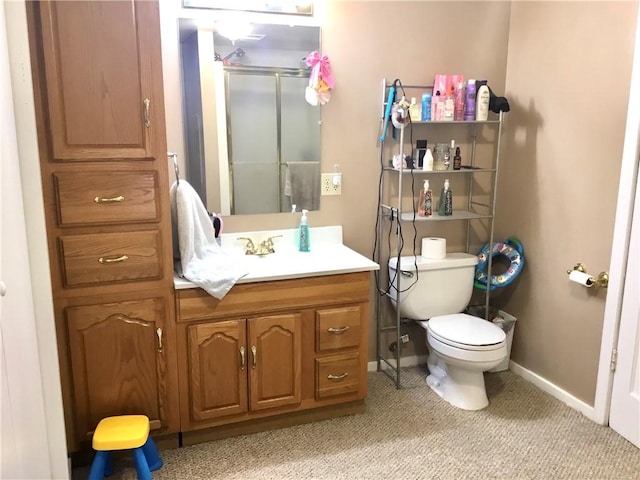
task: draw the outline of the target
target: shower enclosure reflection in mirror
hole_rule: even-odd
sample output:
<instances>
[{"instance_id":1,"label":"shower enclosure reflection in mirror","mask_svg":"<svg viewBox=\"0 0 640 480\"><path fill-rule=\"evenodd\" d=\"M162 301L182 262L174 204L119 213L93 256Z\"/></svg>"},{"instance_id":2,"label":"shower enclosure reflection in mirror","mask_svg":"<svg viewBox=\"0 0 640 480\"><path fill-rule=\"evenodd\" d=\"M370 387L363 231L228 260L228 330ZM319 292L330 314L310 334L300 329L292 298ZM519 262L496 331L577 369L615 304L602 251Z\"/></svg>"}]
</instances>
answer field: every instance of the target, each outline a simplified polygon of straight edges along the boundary
<instances>
[{"instance_id":1,"label":"shower enclosure reflection in mirror","mask_svg":"<svg viewBox=\"0 0 640 480\"><path fill-rule=\"evenodd\" d=\"M254 0L184 0L184 7L230 10L235 10L255 12L272 13L300 15L313 15L313 0L306 1L302 0L282 0L275 2L257 2Z\"/></svg>"},{"instance_id":2,"label":"shower enclosure reflection in mirror","mask_svg":"<svg viewBox=\"0 0 640 480\"><path fill-rule=\"evenodd\" d=\"M211 211L227 214L248 214L290 212L292 203L300 209L319 210L320 170L320 109L304 102L304 91L308 83L309 71L303 59L311 52L320 48L320 27L265 24L252 24L252 33L233 42L213 31L199 28L193 20L180 19L180 30L185 110L186 176Z\"/></svg>"}]
</instances>

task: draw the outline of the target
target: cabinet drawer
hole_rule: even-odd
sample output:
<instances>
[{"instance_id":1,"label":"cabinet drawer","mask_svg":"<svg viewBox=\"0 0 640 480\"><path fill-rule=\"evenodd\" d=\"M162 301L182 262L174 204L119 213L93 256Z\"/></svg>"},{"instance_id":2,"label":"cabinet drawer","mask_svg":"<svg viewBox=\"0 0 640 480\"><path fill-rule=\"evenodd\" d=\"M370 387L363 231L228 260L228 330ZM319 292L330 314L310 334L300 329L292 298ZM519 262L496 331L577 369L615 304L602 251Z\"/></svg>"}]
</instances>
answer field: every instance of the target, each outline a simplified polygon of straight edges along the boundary
<instances>
[{"instance_id":1,"label":"cabinet drawer","mask_svg":"<svg viewBox=\"0 0 640 480\"><path fill-rule=\"evenodd\" d=\"M359 346L361 334L360 330L361 314L361 310L360 306L348 306L328 309L320 309L316 311L316 349L318 353L324 352L330 350Z\"/></svg>"},{"instance_id":2,"label":"cabinet drawer","mask_svg":"<svg viewBox=\"0 0 640 480\"><path fill-rule=\"evenodd\" d=\"M75 286L114 282L160 278L162 273L160 232L156 230L120 233L64 236L59 238L59 242L63 267L63 279L65 286Z\"/></svg>"},{"instance_id":3,"label":"cabinet drawer","mask_svg":"<svg viewBox=\"0 0 640 480\"><path fill-rule=\"evenodd\" d=\"M316 359L316 399L318 400L334 396L357 393L360 381L360 356L358 352L335 356Z\"/></svg>"},{"instance_id":4,"label":"cabinet drawer","mask_svg":"<svg viewBox=\"0 0 640 480\"><path fill-rule=\"evenodd\" d=\"M57 173L53 174L56 193L59 226L142 222L147 221L158 221L158 181L156 171L138 172L77 172Z\"/></svg>"}]
</instances>

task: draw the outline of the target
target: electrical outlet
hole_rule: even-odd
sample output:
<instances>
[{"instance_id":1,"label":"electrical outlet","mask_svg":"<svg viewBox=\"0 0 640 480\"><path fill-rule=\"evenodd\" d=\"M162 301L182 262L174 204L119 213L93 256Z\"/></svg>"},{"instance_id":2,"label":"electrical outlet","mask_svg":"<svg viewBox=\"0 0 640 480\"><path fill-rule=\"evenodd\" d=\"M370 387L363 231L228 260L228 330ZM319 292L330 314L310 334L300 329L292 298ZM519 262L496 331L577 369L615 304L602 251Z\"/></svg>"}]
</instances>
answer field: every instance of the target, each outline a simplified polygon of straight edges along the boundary
<instances>
[{"instance_id":1,"label":"electrical outlet","mask_svg":"<svg viewBox=\"0 0 640 480\"><path fill-rule=\"evenodd\" d=\"M321 176L321 195L341 195L341 173L322 173Z\"/></svg>"}]
</instances>

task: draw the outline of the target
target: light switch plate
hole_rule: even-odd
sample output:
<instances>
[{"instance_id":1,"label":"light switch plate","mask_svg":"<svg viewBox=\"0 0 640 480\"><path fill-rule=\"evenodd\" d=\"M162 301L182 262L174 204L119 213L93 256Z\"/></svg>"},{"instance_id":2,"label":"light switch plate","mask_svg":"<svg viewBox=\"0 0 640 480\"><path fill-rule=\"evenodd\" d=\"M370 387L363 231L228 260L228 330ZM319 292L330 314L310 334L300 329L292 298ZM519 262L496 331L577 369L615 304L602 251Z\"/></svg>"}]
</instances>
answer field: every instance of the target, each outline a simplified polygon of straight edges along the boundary
<instances>
[{"instance_id":1,"label":"light switch plate","mask_svg":"<svg viewBox=\"0 0 640 480\"><path fill-rule=\"evenodd\" d=\"M341 195L341 185L342 187L341 173L322 173L321 176L321 195Z\"/></svg>"}]
</instances>

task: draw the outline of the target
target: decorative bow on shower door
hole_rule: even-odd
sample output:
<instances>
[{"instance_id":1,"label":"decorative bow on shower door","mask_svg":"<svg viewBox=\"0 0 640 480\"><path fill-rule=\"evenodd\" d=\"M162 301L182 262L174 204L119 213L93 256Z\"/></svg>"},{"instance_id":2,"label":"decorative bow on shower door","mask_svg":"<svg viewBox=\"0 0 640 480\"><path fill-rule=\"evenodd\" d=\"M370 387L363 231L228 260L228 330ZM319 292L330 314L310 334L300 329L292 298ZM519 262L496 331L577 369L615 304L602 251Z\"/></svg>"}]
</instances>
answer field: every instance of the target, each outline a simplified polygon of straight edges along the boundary
<instances>
[{"instance_id":1,"label":"decorative bow on shower door","mask_svg":"<svg viewBox=\"0 0 640 480\"><path fill-rule=\"evenodd\" d=\"M329 59L327 55L320 55L316 50L306 57L306 63L311 69L309 84L305 91L305 98L308 103L313 106L323 105L329 102L331 93L330 92L334 87L335 83L331 71Z\"/></svg>"}]
</instances>

